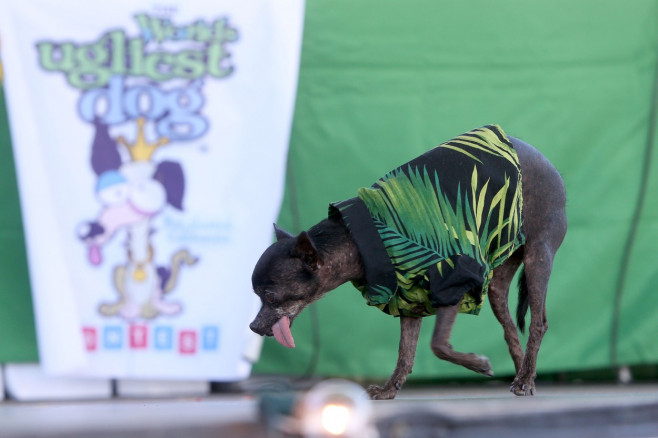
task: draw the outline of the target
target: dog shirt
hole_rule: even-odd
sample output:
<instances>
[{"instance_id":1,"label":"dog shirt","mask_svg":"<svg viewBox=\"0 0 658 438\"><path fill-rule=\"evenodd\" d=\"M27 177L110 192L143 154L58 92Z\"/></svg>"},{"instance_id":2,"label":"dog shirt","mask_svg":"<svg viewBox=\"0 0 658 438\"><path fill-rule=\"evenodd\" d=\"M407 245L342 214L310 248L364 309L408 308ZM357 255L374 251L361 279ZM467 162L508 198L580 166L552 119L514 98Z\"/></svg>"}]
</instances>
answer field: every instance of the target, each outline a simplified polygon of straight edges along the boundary
<instances>
[{"instance_id":1,"label":"dog shirt","mask_svg":"<svg viewBox=\"0 0 658 438\"><path fill-rule=\"evenodd\" d=\"M455 305L461 301L460 313L478 314L495 269L526 241L522 232L522 201L521 176L518 157L504 131L497 125L488 125L463 134L434 148L386 174L370 187L358 189L357 197L329 204L329 217L339 216L346 225L359 250L365 272L365 281L352 282L370 304L393 316L425 316L435 314L437 307Z\"/></svg>"}]
</instances>

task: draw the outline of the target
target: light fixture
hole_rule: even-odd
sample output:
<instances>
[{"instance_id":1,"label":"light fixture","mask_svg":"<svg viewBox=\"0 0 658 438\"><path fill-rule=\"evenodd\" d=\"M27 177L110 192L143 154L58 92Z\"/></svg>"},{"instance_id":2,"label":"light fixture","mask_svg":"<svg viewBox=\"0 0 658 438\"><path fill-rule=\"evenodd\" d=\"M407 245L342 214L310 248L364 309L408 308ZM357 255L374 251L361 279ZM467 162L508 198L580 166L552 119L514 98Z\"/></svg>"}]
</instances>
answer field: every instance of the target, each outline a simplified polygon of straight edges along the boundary
<instances>
[{"instance_id":1,"label":"light fixture","mask_svg":"<svg viewBox=\"0 0 658 438\"><path fill-rule=\"evenodd\" d=\"M308 438L342 437L347 438L357 437L362 438L371 438L377 436L376 431L372 425L371 418L372 411L371 402L363 388L350 381L339 379L331 379L320 382L300 398L295 410L295 415L299 422L300 432L303 437Z\"/></svg>"}]
</instances>

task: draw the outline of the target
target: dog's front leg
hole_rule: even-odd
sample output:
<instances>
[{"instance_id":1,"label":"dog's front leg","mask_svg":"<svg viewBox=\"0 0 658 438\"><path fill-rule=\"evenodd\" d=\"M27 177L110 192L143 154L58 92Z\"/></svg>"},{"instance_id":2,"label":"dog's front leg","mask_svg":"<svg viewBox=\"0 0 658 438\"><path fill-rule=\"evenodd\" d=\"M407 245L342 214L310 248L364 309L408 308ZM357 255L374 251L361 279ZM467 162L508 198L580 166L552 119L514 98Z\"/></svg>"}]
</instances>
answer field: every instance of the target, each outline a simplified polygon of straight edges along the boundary
<instances>
[{"instance_id":1,"label":"dog's front leg","mask_svg":"<svg viewBox=\"0 0 658 438\"><path fill-rule=\"evenodd\" d=\"M413 367L415 354L422 321L421 317L405 317L400 317L401 331L401 335L399 345L399 353L396 367L392 375L384 386L373 385L369 386L367 392L372 399L377 399L381 400L394 398L399 390L405 382Z\"/></svg>"},{"instance_id":2,"label":"dog's front leg","mask_svg":"<svg viewBox=\"0 0 658 438\"><path fill-rule=\"evenodd\" d=\"M449 341L453 325L460 309L461 301L454 306L442 306L437 309L435 326L431 344L434 353L439 358L467 368L481 374L491 377L493 373L489 359L487 357L471 353L462 353L454 351Z\"/></svg>"}]
</instances>

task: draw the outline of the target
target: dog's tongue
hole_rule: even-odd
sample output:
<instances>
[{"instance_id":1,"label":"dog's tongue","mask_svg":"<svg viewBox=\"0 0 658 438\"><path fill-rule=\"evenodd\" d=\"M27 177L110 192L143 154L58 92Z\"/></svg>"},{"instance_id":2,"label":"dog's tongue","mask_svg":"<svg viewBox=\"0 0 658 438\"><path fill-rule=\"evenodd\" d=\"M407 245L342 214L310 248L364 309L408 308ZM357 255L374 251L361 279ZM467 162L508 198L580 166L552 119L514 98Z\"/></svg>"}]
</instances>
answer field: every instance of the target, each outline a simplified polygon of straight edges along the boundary
<instances>
[{"instance_id":1,"label":"dog's tongue","mask_svg":"<svg viewBox=\"0 0 658 438\"><path fill-rule=\"evenodd\" d=\"M102 261L102 257L100 249L97 245L92 245L89 247L89 251L88 256L91 263L96 266L100 264Z\"/></svg>"},{"instance_id":2,"label":"dog's tongue","mask_svg":"<svg viewBox=\"0 0 658 438\"><path fill-rule=\"evenodd\" d=\"M282 345L288 348L295 348L294 340L290 331L290 321L288 316L284 316L277 322L276 322L272 328L275 339Z\"/></svg>"}]
</instances>

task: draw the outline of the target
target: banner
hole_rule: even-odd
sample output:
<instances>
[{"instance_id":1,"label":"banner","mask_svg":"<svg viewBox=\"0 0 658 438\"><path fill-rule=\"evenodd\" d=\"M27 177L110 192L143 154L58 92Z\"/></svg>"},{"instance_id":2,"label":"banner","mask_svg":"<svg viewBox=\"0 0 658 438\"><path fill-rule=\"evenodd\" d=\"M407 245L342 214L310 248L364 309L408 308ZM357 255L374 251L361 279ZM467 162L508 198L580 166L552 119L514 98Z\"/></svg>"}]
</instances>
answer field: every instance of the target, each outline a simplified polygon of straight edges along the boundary
<instances>
[{"instance_id":1,"label":"banner","mask_svg":"<svg viewBox=\"0 0 658 438\"><path fill-rule=\"evenodd\" d=\"M287 148L295 96L304 10L303 0L269 1L170 2L165 5L135 1L96 2L67 1L65 6L42 0L0 4L0 27L5 86L26 238L41 362L47 372L90 376L232 380L247 376L252 365L245 355L256 339L247 326L260 302L251 292L250 275L257 258L271 240L271 229L281 202Z\"/></svg>"}]
</instances>

